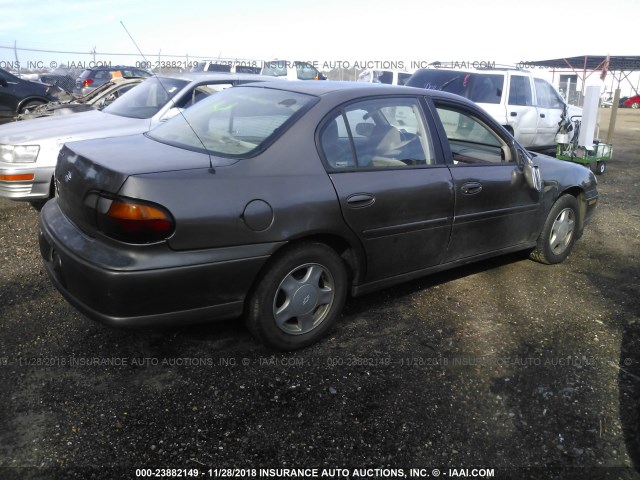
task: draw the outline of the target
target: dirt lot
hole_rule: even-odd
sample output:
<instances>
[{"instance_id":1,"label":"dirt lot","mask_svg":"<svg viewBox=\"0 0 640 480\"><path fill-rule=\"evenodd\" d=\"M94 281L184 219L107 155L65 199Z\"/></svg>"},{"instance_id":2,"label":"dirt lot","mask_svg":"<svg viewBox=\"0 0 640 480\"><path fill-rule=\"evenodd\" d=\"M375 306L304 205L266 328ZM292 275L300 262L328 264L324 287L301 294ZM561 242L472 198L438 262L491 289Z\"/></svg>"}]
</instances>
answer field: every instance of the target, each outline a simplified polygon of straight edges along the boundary
<instances>
[{"instance_id":1,"label":"dirt lot","mask_svg":"<svg viewBox=\"0 0 640 480\"><path fill-rule=\"evenodd\" d=\"M640 111L622 110L618 122L614 156L605 175L599 178L600 202L597 215L565 263L551 267L532 262L522 253L478 264L349 301L342 321L324 342L294 354L273 353L253 340L239 322L157 331L120 331L91 322L68 305L50 284L41 264L37 244L38 214L27 205L0 200L0 478L137 478L136 469L152 469L168 478L198 473L201 478L267 478L269 473L288 474L288 478L312 478L315 472L260 472L260 468L314 469L328 478L428 478L466 476L493 471L493 478L640 478ZM603 111L602 126L608 126L608 111Z\"/></svg>"}]
</instances>

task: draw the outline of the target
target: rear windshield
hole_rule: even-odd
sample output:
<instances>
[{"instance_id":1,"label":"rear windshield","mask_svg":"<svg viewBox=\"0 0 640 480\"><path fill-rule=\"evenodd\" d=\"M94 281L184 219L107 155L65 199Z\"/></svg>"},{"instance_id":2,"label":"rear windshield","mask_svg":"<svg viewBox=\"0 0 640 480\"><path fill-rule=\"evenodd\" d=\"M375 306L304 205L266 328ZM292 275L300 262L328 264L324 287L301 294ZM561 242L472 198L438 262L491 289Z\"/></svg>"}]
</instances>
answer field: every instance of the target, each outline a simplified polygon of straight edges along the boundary
<instances>
[{"instance_id":1,"label":"rear windshield","mask_svg":"<svg viewBox=\"0 0 640 480\"><path fill-rule=\"evenodd\" d=\"M116 100L110 105L103 110L103 112L126 117L144 119L150 118L154 115L171 99L188 84L188 81L170 78L153 77L146 80Z\"/></svg>"},{"instance_id":2,"label":"rear windshield","mask_svg":"<svg viewBox=\"0 0 640 480\"><path fill-rule=\"evenodd\" d=\"M474 102L479 103L499 104L502 96L504 81L504 75L500 74L482 74L451 70L437 70L435 69L418 71L407 81L406 85L416 87L444 91L465 97Z\"/></svg>"},{"instance_id":3,"label":"rear windshield","mask_svg":"<svg viewBox=\"0 0 640 480\"><path fill-rule=\"evenodd\" d=\"M203 100L172 119L150 131L147 135L152 139L179 147L227 157L243 157L250 156L265 148L279 135L284 132L291 122L307 107L312 105L316 97L287 91L263 88L243 87L233 87Z\"/></svg>"}]
</instances>

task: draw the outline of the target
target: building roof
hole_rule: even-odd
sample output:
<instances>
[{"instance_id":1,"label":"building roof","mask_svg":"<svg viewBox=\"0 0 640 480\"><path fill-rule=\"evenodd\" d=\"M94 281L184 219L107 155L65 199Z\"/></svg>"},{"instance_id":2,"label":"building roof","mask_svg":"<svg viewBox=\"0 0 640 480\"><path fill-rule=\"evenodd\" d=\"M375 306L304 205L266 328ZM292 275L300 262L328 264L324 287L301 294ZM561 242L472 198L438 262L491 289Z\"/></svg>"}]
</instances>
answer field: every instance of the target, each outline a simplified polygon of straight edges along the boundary
<instances>
[{"instance_id":1,"label":"building roof","mask_svg":"<svg viewBox=\"0 0 640 480\"><path fill-rule=\"evenodd\" d=\"M608 57L609 60L608 71L640 71L640 56L619 56L585 55L581 56L555 59L536 61L530 61L524 62L527 66L531 65L562 69L585 70L602 70Z\"/></svg>"}]
</instances>

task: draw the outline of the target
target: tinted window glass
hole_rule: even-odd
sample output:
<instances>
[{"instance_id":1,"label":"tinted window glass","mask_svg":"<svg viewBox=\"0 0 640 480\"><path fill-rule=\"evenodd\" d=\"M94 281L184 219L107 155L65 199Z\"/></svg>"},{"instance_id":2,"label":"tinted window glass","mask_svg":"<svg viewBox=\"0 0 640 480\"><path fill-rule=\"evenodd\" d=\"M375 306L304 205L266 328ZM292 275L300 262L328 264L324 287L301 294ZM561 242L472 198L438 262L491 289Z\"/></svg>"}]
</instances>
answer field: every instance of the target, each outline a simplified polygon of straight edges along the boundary
<instances>
[{"instance_id":1,"label":"tinted window glass","mask_svg":"<svg viewBox=\"0 0 640 480\"><path fill-rule=\"evenodd\" d=\"M306 63L302 63L296 62L297 78L301 80L312 80L317 79L317 70L313 66Z\"/></svg>"},{"instance_id":2,"label":"tinted window glass","mask_svg":"<svg viewBox=\"0 0 640 480\"><path fill-rule=\"evenodd\" d=\"M448 106L437 106L437 112L446 133L454 163L475 164L497 163L505 161L512 161L510 150L506 144L492 128L488 126L481 120L462 110Z\"/></svg>"},{"instance_id":3,"label":"tinted window glass","mask_svg":"<svg viewBox=\"0 0 640 480\"><path fill-rule=\"evenodd\" d=\"M407 82L406 85L429 89L440 90L463 96L477 103L487 103L496 104L500 103L504 86L504 74L482 74L451 70L434 70L417 71Z\"/></svg>"},{"instance_id":4,"label":"tinted window glass","mask_svg":"<svg viewBox=\"0 0 640 480\"><path fill-rule=\"evenodd\" d=\"M102 111L111 114L134 118L150 118L154 115L172 98L183 88L189 83L184 80L154 77L146 80L126 94L119 98Z\"/></svg>"},{"instance_id":5,"label":"tinted window glass","mask_svg":"<svg viewBox=\"0 0 640 480\"><path fill-rule=\"evenodd\" d=\"M407 73L398 73L398 85L405 85L410 78L411 78L411 74Z\"/></svg>"},{"instance_id":6,"label":"tinted window glass","mask_svg":"<svg viewBox=\"0 0 640 480\"><path fill-rule=\"evenodd\" d=\"M299 111L313 102L316 97L286 91L263 88L235 87L209 97L183 112L182 116L177 116L149 132L151 138L180 147L200 151L205 151L214 155L244 157L264 148L279 134L283 132Z\"/></svg>"},{"instance_id":7,"label":"tinted window glass","mask_svg":"<svg viewBox=\"0 0 640 480\"><path fill-rule=\"evenodd\" d=\"M434 164L433 147L429 133L422 120L418 103L415 99L375 99L352 104L336 113L324 126L320 135L321 148L329 167L333 169L360 168L402 168Z\"/></svg>"},{"instance_id":8,"label":"tinted window glass","mask_svg":"<svg viewBox=\"0 0 640 480\"><path fill-rule=\"evenodd\" d=\"M538 106L546 108L555 108L553 109L563 108L564 105L558 94L552 86L547 82L545 80L536 78L534 79Z\"/></svg>"},{"instance_id":9,"label":"tinted window glass","mask_svg":"<svg viewBox=\"0 0 640 480\"><path fill-rule=\"evenodd\" d=\"M510 105L527 106L533 106L532 98L531 87L529 77L518 75L512 75L510 81L509 98L508 102Z\"/></svg>"}]
</instances>

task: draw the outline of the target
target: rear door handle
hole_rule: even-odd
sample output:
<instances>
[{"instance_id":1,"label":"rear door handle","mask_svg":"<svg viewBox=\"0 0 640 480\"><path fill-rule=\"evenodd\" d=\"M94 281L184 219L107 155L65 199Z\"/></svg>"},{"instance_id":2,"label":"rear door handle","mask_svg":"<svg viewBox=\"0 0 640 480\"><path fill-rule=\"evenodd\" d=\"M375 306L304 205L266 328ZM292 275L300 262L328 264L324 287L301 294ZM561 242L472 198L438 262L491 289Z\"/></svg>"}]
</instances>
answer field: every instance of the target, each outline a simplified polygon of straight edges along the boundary
<instances>
[{"instance_id":1,"label":"rear door handle","mask_svg":"<svg viewBox=\"0 0 640 480\"><path fill-rule=\"evenodd\" d=\"M540 114L541 119L542 118L545 118L545 114L541 113L543 114Z\"/></svg>"},{"instance_id":2,"label":"rear door handle","mask_svg":"<svg viewBox=\"0 0 640 480\"><path fill-rule=\"evenodd\" d=\"M510 112L510 116L515 117L517 116L517 112Z\"/></svg>"},{"instance_id":3,"label":"rear door handle","mask_svg":"<svg viewBox=\"0 0 640 480\"><path fill-rule=\"evenodd\" d=\"M462 193L466 195L473 195L481 192L482 188L482 185L478 182L468 182L464 184L463 184L461 188Z\"/></svg>"},{"instance_id":4,"label":"rear door handle","mask_svg":"<svg viewBox=\"0 0 640 480\"><path fill-rule=\"evenodd\" d=\"M347 204L352 208L361 208L369 206L375 203L375 198L373 195L364 193L354 194L350 195L347 199Z\"/></svg>"}]
</instances>

